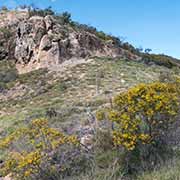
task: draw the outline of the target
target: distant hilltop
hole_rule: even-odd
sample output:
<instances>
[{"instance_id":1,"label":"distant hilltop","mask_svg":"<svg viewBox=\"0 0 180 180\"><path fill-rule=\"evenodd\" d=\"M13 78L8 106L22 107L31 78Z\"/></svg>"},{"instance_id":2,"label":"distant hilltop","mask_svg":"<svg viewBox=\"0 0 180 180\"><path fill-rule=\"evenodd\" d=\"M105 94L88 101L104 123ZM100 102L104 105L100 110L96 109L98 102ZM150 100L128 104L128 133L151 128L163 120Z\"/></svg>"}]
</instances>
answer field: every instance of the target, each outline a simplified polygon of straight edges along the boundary
<instances>
[{"instance_id":1,"label":"distant hilltop","mask_svg":"<svg viewBox=\"0 0 180 180\"><path fill-rule=\"evenodd\" d=\"M44 10L36 9L21 8L13 11L5 10L1 10L0 15L0 60L7 59L15 60L18 69L20 73L24 73L41 68L48 68L52 66L56 66L71 59L84 59L92 57L108 57L139 61L143 61L147 63L153 62L170 67L179 65L179 61L169 56L161 55L151 55L149 50L144 53L134 47L128 43L124 43L118 38L111 35L108 35L101 31L97 31L97 29L93 27L75 22L71 20L71 15L66 12L59 15L55 14L51 9L46 9Z\"/></svg>"}]
</instances>

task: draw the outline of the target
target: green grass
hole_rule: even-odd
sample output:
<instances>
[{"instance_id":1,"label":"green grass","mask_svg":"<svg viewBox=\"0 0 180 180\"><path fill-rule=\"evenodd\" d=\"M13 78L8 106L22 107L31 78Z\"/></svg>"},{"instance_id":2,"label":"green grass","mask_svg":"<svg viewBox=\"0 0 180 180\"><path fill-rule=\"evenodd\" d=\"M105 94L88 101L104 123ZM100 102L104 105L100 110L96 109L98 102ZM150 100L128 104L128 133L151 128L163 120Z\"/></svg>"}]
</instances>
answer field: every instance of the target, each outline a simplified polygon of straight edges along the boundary
<instances>
[{"instance_id":1,"label":"green grass","mask_svg":"<svg viewBox=\"0 0 180 180\"><path fill-rule=\"evenodd\" d=\"M158 169L155 170L151 172L146 172L141 175L140 174L137 178L137 180L179 180L180 178L180 159L178 158L176 159L175 159L163 166Z\"/></svg>"},{"instance_id":2,"label":"green grass","mask_svg":"<svg viewBox=\"0 0 180 180\"><path fill-rule=\"evenodd\" d=\"M121 60L114 60L106 58L95 58L90 64L80 64L61 73L50 73L46 70L43 69L26 74L20 75L18 77L15 81L11 82L11 87L18 83L27 86L30 90L24 96L0 102L0 128L1 126L0 136L5 133L14 131L18 127L22 126L30 120L36 117L46 117L47 110L53 108L57 111L58 115L57 117L48 118L51 125L60 129L65 130L69 127L73 128L86 123L87 119L87 115L86 111L90 109L93 113L102 106L110 106L109 98L114 96L118 93L125 91L129 88L140 83L149 83L158 80L161 72L168 72L168 73L180 75L180 70L176 68L176 70L155 65L151 66L136 62ZM137 176L137 178L133 177L124 178L124 173L121 166L116 162L117 152L109 150L111 151L96 152L96 169L89 170L90 174L82 175L82 177L77 177L77 180L90 180L88 179L97 180L131 180L176 180L180 179L180 160L177 158L168 164L151 172L146 172L143 174ZM5 69L12 68L3 62L1 67ZM97 76L98 80L99 92L96 92L97 87ZM4 154L0 153L0 159L4 157Z\"/></svg>"},{"instance_id":3,"label":"green grass","mask_svg":"<svg viewBox=\"0 0 180 180\"><path fill-rule=\"evenodd\" d=\"M131 61L106 59L107 58L96 58L89 64L80 64L67 70L60 74L50 73L43 69L26 74L21 75L12 83L19 83L25 85L31 89L22 97L0 102L0 109L3 113L0 116L0 124L3 129L10 129L14 127L14 123L18 124L28 117L34 115L45 116L47 108L54 108L62 112L67 106L69 110L67 116L59 117L59 121L56 121L56 126L58 126L57 122L61 123L71 121L75 117L82 120L85 119L85 111L89 108L93 111L102 106L109 104L109 96L113 96L118 93L124 91L128 88L140 83L149 83L158 80L160 72L165 71L173 72L173 69L168 69L162 66L152 65L154 66L148 66L142 63L135 62ZM98 78L99 94L96 93L97 76ZM77 109L77 112L70 112L73 108ZM176 70L176 74L180 72L179 70ZM7 68L7 64L2 66Z\"/></svg>"}]
</instances>

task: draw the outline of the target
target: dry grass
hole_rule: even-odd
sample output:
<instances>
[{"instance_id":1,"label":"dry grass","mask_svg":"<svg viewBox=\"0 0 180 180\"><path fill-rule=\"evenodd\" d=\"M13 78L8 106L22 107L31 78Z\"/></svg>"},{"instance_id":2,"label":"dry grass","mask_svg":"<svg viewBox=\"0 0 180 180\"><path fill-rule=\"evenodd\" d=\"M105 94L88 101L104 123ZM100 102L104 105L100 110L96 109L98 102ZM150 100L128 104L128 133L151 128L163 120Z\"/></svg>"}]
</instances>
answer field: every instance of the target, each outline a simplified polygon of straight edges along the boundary
<instances>
[{"instance_id":1,"label":"dry grass","mask_svg":"<svg viewBox=\"0 0 180 180\"><path fill-rule=\"evenodd\" d=\"M33 72L26 75L22 75L15 81L27 85L31 90L25 96L10 100L1 102L0 107L1 112L0 117L0 124L2 129L13 128L15 123L18 127L25 118L35 115L40 116L45 116L46 110L49 108L54 108L59 111L63 111L68 106L69 111L65 117L59 117L59 122L56 120L56 126L60 123L65 123L73 120L77 120L77 122L86 118L86 110L89 109L93 112L94 111L101 106L107 105L109 102L109 98L122 91L137 84L146 82L146 83L158 80L160 72L165 71L173 72L174 71L161 66L148 66L142 63L122 60L111 60L104 58L97 58L87 63L79 64L63 72L51 73L42 70ZM74 112L71 112L72 109L78 109ZM98 93L97 90L97 85L98 87Z\"/></svg>"}]
</instances>

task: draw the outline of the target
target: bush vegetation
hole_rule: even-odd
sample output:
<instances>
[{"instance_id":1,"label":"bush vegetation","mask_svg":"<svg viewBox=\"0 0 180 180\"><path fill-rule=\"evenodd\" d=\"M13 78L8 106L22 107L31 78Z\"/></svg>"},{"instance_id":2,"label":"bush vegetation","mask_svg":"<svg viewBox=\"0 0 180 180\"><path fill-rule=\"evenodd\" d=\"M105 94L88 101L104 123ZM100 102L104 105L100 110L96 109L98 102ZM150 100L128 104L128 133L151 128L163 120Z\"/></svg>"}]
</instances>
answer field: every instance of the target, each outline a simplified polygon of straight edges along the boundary
<instances>
[{"instance_id":1,"label":"bush vegetation","mask_svg":"<svg viewBox=\"0 0 180 180\"><path fill-rule=\"evenodd\" d=\"M11 45L13 44L11 43L10 42L10 41L13 35L11 29L6 27L1 27L0 30L0 61L6 59L7 59L8 56L9 58L13 50Z\"/></svg>"},{"instance_id":2,"label":"bush vegetation","mask_svg":"<svg viewBox=\"0 0 180 180\"><path fill-rule=\"evenodd\" d=\"M9 135L5 137L0 140L0 148L8 150L8 156L1 168L1 175L5 176L9 173L15 179L39 179L48 180L50 179L55 180L60 179L67 176L74 175L77 173L81 173L86 170L86 165L88 168L87 158L79 148L79 141L76 136L72 135L65 135L58 130L49 126L47 120L43 119L36 119L31 121L29 125L19 129Z\"/></svg>"},{"instance_id":3,"label":"bush vegetation","mask_svg":"<svg viewBox=\"0 0 180 180\"><path fill-rule=\"evenodd\" d=\"M118 179L116 178L131 176L130 178L135 178L135 174L145 172L148 170L152 170L160 165L171 157L173 157L175 146L171 145L171 134L174 133L177 126L179 112L180 94L180 81L177 79L176 81L166 82L159 82L148 84L141 84L130 89L126 92L121 93L115 97L111 108L107 108L97 111L96 115L98 120L96 132L92 150L88 150L80 142L76 136L72 135L66 135L57 129L51 127L46 119L37 119L30 121L27 125L0 139L0 149L8 153L8 157L4 157L3 163L1 166L1 175L11 174L14 179L45 179L62 179L80 177L83 179Z\"/></svg>"},{"instance_id":4,"label":"bush vegetation","mask_svg":"<svg viewBox=\"0 0 180 180\"><path fill-rule=\"evenodd\" d=\"M146 63L148 64L152 62L158 65L168 67L166 68L171 68L176 66L180 67L180 64L178 60L169 56L161 54L156 54L142 53L142 60Z\"/></svg>"},{"instance_id":5,"label":"bush vegetation","mask_svg":"<svg viewBox=\"0 0 180 180\"><path fill-rule=\"evenodd\" d=\"M72 135L66 135L55 128L52 128L45 119L35 119L28 124L12 133L4 137L0 141L0 149L8 154L8 157L4 157L1 167L1 175L5 175L9 174L16 179L34 179L53 180L58 179L80 177L90 179L117 179L123 176L130 175L134 178L134 174L145 172L153 172L148 170L157 169L164 162L174 156L174 149L177 150L177 146L172 145L173 140L172 137L179 138L176 132L179 125L180 87L180 79L171 78L167 72L160 74L159 82L148 84L141 84L130 89L126 92L121 93L115 97L113 102L112 107L97 111L97 119L101 120L98 123L92 149L93 153L89 150L85 151L84 148L77 137ZM75 23L71 18L71 14L66 12L62 14L55 14L50 8L43 10L36 8L31 10L31 16L36 15L42 16L53 15L57 18L58 22L64 25L68 24L75 29L82 31L87 31L94 34L101 39L105 41L113 40L116 45L135 54L142 55L145 63L153 63L170 68L178 65L177 61L169 56L149 54L149 50L143 53L128 43L124 43L118 38L104 33L91 26ZM8 63L0 62L0 92L2 87L6 87L10 83L15 81L18 75L14 66ZM27 84L32 87L37 83L39 87L47 85L44 79L47 70L38 70L29 74L19 75L18 81L23 84ZM47 110L46 114L50 119L54 117L62 119L63 116L70 116L73 110L68 111L57 114L56 109L51 108ZM69 87L68 83L63 81L60 85L58 84L55 88L63 94ZM102 105L105 102L101 100L93 102L95 107ZM10 34L4 29L0 29L6 39ZM114 71L120 68L115 65ZM37 99L38 104L43 103ZM40 83L39 84L39 79L43 79ZM53 91L51 98L54 98Z\"/></svg>"},{"instance_id":6,"label":"bush vegetation","mask_svg":"<svg viewBox=\"0 0 180 180\"><path fill-rule=\"evenodd\" d=\"M8 11L8 8L6 6L2 6L0 9L0 11Z\"/></svg>"},{"instance_id":7,"label":"bush vegetation","mask_svg":"<svg viewBox=\"0 0 180 180\"><path fill-rule=\"evenodd\" d=\"M16 82L14 81L18 78L18 74L16 69L13 63L9 61L10 62L6 61L1 61L0 64L0 89L3 89L8 87L8 85L12 82Z\"/></svg>"},{"instance_id":8,"label":"bush vegetation","mask_svg":"<svg viewBox=\"0 0 180 180\"><path fill-rule=\"evenodd\" d=\"M9 28L3 27L1 27L0 30L1 40L1 42L2 44L4 39L5 42L6 41L12 36L12 34ZM1 43L0 46L1 45L2 45Z\"/></svg>"},{"instance_id":9,"label":"bush vegetation","mask_svg":"<svg viewBox=\"0 0 180 180\"><path fill-rule=\"evenodd\" d=\"M97 118L100 120L108 119L112 124L112 133L114 145L121 151L124 151L124 160L123 164L125 165L126 172L130 173L134 172L138 172L142 170L148 170L152 169L163 162L171 156L173 152L173 146L168 145L172 140L170 135L173 133L176 128L179 113L180 97L179 88L179 84L177 80L177 83L163 83L141 84L127 91L116 96L114 100L114 106L112 109L108 109L102 110L97 112Z\"/></svg>"},{"instance_id":10,"label":"bush vegetation","mask_svg":"<svg viewBox=\"0 0 180 180\"><path fill-rule=\"evenodd\" d=\"M26 7L28 8L30 17L35 16L40 16L44 17L48 15L55 15L55 14L51 7L46 8L44 9L40 9L36 7Z\"/></svg>"}]
</instances>

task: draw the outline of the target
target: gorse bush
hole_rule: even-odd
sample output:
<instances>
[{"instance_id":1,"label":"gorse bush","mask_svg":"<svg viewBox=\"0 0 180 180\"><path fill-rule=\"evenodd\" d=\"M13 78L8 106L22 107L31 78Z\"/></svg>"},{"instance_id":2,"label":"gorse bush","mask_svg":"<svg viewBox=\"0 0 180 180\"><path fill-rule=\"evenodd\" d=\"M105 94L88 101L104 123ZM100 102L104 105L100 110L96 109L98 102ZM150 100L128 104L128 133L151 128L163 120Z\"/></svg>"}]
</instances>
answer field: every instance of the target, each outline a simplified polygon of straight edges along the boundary
<instances>
[{"instance_id":1,"label":"gorse bush","mask_svg":"<svg viewBox=\"0 0 180 180\"><path fill-rule=\"evenodd\" d=\"M176 86L173 84L154 83L148 85L142 84L138 86L131 89L126 93L121 94L115 98L114 102L115 104L115 109L109 112L109 119L114 122L116 122L118 129L114 131L114 143L117 145L122 145L128 149L133 150L138 143L149 143L158 139L165 136L170 126L174 121L179 109L179 102L178 95L176 90Z\"/></svg>"},{"instance_id":2,"label":"gorse bush","mask_svg":"<svg viewBox=\"0 0 180 180\"><path fill-rule=\"evenodd\" d=\"M65 150L70 149L77 150L79 142L75 136L67 136L57 130L53 128L50 128L47 121L43 119L36 119L31 122L27 127L20 129L4 138L0 140L0 148L3 149L8 150L10 156L6 159L1 168L1 174L4 176L10 174L15 179L58 179L62 174L66 172L66 168L70 168L70 165L65 164L67 159L62 159L67 156ZM62 157L57 158L57 151L59 152L61 148ZM68 158L72 155L69 151ZM72 157L76 159L76 155Z\"/></svg>"},{"instance_id":3,"label":"gorse bush","mask_svg":"<svg viewBox=\"0 0 180 180\"><path fill-rule=\"evenodd\" d=\"M158 82L150 84L141 84L125 92L118 95L114 99L114 107L108 110L97 112L97 118L101 120L108 116L108 120L113 123L113 128L112 132L113 136L113 141L115 146L124 148L127 153L127 157L126 160L129 166L134 164L130 160L136 161L136 163L142 163L143 168L147 168L145 162L147 161L154 165L155 161L159 158L160 159L169 150L168 143L169 138L168 137L172 130L173 125L176 121L179 111L179 83L160 83ZM137 164L134 165L137 167Z\"/></svg>"}]
</instances>

